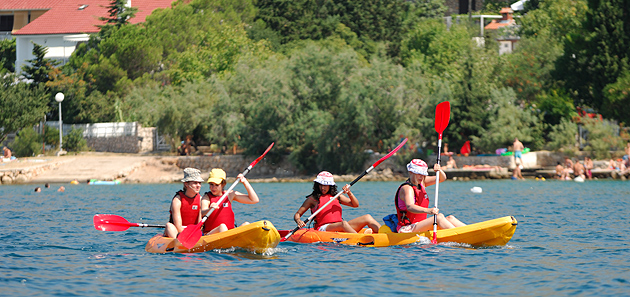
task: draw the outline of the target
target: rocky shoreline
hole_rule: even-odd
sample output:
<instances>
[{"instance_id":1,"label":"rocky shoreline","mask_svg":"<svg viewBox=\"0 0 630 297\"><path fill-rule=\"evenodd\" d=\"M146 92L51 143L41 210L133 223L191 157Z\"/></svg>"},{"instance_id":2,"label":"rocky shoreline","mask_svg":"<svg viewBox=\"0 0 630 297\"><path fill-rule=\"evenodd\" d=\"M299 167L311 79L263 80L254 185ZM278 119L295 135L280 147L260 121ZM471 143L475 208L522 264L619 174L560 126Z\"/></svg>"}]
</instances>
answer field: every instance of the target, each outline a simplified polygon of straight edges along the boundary
<instances>
[{"instance_id":1,"label":"rocky shoreline","mask_svg":"<svg viewBox=\"0 0 630 297\"><path fill-rule=\"evenodd\" d=\"M205 174L201 176L206 179L211 168L223 168L227 173L229 183L251 162L251 158L238 155L220 156L170 156L104 153L92 153L55 157L51 156L32 158L21 158L14 162L0 163L0 181L3 185L18 184L68 183L72 181L83 183L90 179L105 180L118 180L124 183L176 183L181 179L183 167L193 167L201 169ZM509 158L498 157L482 160L477 157L461 158L457 160L465 168L445 170L450 180L510 179L513 171L509 169ZM273 163L263 159L247 177L252 182L312 182L313 176L301 174L287 162ZM404 166L397 163L394 158L389 158L361 179L365 181L404 181L407 177ZM524 178L553 178L555 174L553 168L539 166L531 160L522 171ZM627 179L626 174L603 168L598 168L593 171L595 178ZM342 182L351 182L361 173L356 174L335 175L335 180ZM487 163L492 162L504 162L500 164L470 165L465 163ZM367 163L366 168L381 156L376 154Z\"/></svg>"}]
</instances>

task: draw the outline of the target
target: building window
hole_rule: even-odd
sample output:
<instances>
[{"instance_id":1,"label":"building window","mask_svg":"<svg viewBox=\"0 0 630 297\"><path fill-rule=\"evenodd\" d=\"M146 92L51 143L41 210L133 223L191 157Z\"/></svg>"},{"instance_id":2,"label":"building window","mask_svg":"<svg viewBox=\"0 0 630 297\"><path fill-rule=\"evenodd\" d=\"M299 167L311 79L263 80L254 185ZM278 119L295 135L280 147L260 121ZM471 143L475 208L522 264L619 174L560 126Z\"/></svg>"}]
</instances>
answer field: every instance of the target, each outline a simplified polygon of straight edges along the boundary
<instances>
[{"instance_id":1,"label":"building window","mask_svg":"<svg viewBox=\"0 0 630 297\"><path fill-rule=\"evenodd\" d=\"M11 31L13 30L14 16L12 15L0 15L0 31Z\"/></svg>"}]
</instances>

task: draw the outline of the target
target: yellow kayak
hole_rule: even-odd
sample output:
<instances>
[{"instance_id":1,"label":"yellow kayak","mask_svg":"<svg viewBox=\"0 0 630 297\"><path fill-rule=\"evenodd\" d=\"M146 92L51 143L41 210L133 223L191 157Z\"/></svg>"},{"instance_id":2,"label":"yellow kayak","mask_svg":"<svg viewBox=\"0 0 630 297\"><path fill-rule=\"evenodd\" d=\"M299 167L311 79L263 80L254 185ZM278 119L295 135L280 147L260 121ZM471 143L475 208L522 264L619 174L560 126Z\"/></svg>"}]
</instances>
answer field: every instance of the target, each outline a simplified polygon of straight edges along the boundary
<instances>
[{"instance_id":1,"label":"yellow kayak","mask_svg":"<svg viewBox=\"0 0 630 297\"><path fill-rule=\"evenodd\" d=\"M278 231L270 221L263 220L235 228L224 232L202 236L193 248L188 249L175 239L158 234L149 240L145 248L146 251L152 253L165 253L169 252L180 253L196 253L210 251L216 249L226 249L234 247L245 249L258 253L265 253L268 249L277 247L280 240L280 236Z\"/></svg>"},{"instance_id":2,"label":"yellow kayak","mask_svg":"<svg viewBox=\"0 0 630 297\"><path fill-rule=\"evenodd\" d=\"M433 237L433 231L429 231L418 233L392 233L388 226L383 226L379 232L375 234L352 233L336 232L324 232L311 229L301 229L297 231L286 240L303 243L326 242L335 242L340 244L379 247L384 247L396 245L404 245L422 241L430 241ZM464 244L468 244L472 246L491 246L504 245L508 243L512 237L518 224L516 219L510 215L504 217L450 229L438 230L437 235L437 242L451 242ZM280 232L284 237L289 231L282 230Z\"/></svg>"}]
</instances>

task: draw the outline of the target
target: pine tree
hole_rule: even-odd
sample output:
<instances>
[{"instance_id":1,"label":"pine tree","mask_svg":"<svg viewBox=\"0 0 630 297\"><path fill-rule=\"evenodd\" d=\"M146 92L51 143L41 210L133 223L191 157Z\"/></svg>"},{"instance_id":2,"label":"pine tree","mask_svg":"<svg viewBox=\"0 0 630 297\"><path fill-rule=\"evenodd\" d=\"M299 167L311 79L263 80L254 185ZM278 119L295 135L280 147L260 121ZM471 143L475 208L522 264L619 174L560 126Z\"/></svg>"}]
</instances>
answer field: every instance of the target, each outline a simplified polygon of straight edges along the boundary
<instances>
[{"instance_id":1,"label":"pine tree","mask_svg":"<svg viewBox=\"0 0 630 297\"><path fill-rule=\"evenodd\" d=\"M24 73L24 77L28 79L33 80L33 85L37 85L41 83L46 83L49 79L49 75L53 68L59 64L60 62L52 59L44 58L48 50L47 47L43 46L33 43L34 47L32 52L35 57L36 58L25 61L29 63L21 68Z\"/></svg>"},{"instance_id":2,"label":"pine tree","mask_svg":"<svg viewBox=\"0 0 630 297\"><path fill-rule=\"evenodd\" d=\"M126 0L112 0L109 6L107 6L109 18L107 17L102 17L98 19L107 22L107 25L113 25L119 27L125 24L129 23L129 19L133 18L138 10L138 8L134 7L130 7L126 6L127 2Z\"/></svg>"}]
</instances>

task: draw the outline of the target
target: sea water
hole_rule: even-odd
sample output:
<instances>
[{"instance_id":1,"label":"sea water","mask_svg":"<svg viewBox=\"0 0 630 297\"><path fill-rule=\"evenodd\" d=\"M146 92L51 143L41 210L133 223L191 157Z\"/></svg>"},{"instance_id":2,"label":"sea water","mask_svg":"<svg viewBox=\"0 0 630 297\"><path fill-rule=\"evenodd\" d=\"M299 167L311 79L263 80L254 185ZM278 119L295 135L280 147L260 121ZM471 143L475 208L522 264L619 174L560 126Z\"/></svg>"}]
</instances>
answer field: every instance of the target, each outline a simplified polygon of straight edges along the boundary
<instances>
[{"instance_id":1,"label":"sea water","mask_svg":"<svg viewBox=\"0 0 630 297\"><path fill-rule=\"evenodd\" d=\"M532 296L630 296L630 233L629 214L630 182L601 180L579 183L568 181L495 181L446 182L440 185L438 205L442 213L454 215L467 224L512 215L520 222L512 239L506 246L477 248L456 244L433 245L425 243L382 248L358 247L333 244L306 244L283 242L267 254L255 254L241 250L223 250L194 254L151 254L144 251L145 243L162 229L152 228L131 228L122 232L106 232L95 230L92 219L95 214L117 214L132 222L163 224L167 222L170 199L182 184L122 185L103 186L65 185L65 192L57 192L58 184L39 193L32 192L36 185L0 186L0 296L138 296L288 296L373 295ZM312 189L312 183L253 183L261 202L255 205L234 204L237 222L268 219L279 229L294 229L293 215ZM360 201L360 208L344 207L344 219L350 219L369 213L378 220L394 211L393 197L399 182L371 182L361 181L351 188ZM435 200L433 186L428 188L432 206ZM482 193L472 193L472 187L481 187ZM241 184L236 190L245 191Z\"/></svg>"}]
</instances>

